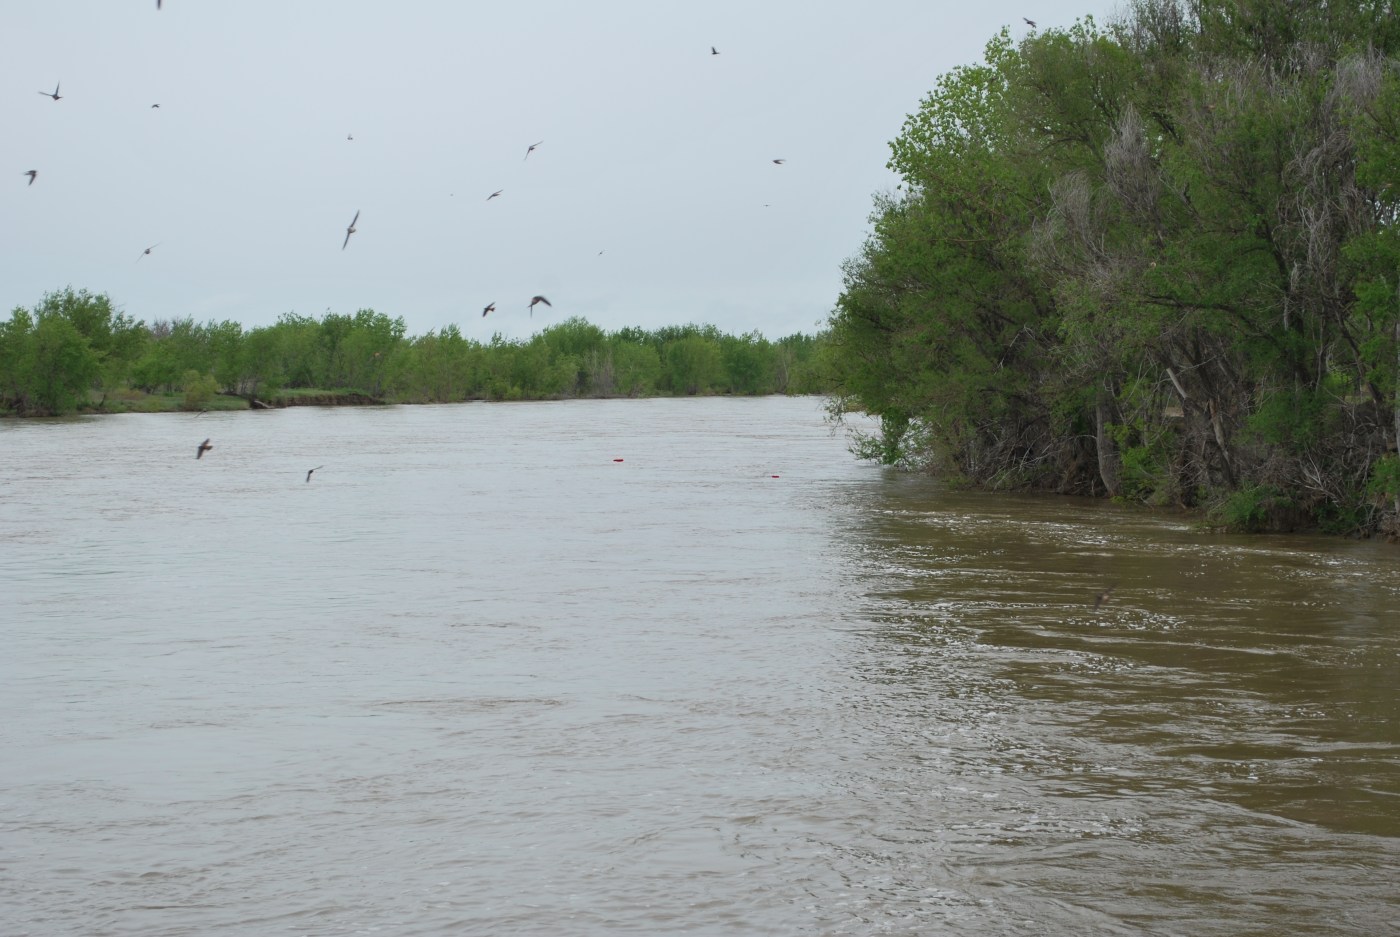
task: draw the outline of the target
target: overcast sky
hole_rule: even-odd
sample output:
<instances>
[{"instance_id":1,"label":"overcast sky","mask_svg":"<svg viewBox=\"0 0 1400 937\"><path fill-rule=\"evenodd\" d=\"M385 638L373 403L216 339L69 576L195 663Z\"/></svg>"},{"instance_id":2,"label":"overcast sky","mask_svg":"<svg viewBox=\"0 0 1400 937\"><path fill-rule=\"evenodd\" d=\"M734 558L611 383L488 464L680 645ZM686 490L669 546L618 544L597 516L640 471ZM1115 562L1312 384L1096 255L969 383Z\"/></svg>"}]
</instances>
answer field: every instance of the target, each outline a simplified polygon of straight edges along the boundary
<instances>
[{"instance_id":1,"label":"overcast sky","mask_svg":"<svg viewBox=\"0 0 1400 937\"><path fill-rule=\"evenodd\" d=\"M944 2L895 0L849 3L624 0L469 3L459 0L165 0L159 12L154 0L44 0L8 6L0 36L0 163L0 316L65 286L107 293L125 313L148 322L184 316L266 326L288 311L311 316L368 308L405 319L410 335L456 323L469 338L520 337L574 314L605 328L709 322L735 335L756 329L771 338L819 330L840 290L842 261L857 252L867 233L872 197L898 181L885 169L889 142L941 72L979 60L986 41L1005 24L1020 38L1030 16L1044 31L1089 12L1101 21L1117 7L1098 0ZM538 292L554 304L527 314L528 299ZM357 231L342 251L345 229L358 210ZM60 101L40 96L61 82Z\"/></svg>"}]
</instances>

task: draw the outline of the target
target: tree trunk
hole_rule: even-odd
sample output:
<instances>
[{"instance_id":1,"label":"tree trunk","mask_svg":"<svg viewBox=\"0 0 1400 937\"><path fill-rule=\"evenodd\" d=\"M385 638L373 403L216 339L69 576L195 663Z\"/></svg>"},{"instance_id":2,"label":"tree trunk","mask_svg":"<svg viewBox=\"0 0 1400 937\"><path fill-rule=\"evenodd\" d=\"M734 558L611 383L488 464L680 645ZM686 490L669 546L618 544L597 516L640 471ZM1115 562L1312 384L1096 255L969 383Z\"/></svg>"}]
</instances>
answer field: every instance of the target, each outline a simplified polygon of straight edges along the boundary
<instances>
[{"instance_id":1,"label":"tree trunk","mask_svg":"<svg viewBox=\"0 0 1400 937\"><path fill-rule=\"evenodd\" d=\"M1100 477L1109 496L1114 497L1120 493L1119 455L1115 443L1108 433L1107 428L1109 413L1106 389L1100 388L1096 394L1095 415L1097 459Z\"/></svg>"},{"instance_id":2,"label":"tree trunk","mask_svg":"<svg viewBox=\"0 0 1400 937\"><path fill-rule=\"evenodd\" d=\"M1397 367L1394 390L1394 418L1397 454L1400 454L1400 317L1395 324L1396 360ZM1400 294L1396 298L1400 302Z\"/></svg>"}]
</instances>

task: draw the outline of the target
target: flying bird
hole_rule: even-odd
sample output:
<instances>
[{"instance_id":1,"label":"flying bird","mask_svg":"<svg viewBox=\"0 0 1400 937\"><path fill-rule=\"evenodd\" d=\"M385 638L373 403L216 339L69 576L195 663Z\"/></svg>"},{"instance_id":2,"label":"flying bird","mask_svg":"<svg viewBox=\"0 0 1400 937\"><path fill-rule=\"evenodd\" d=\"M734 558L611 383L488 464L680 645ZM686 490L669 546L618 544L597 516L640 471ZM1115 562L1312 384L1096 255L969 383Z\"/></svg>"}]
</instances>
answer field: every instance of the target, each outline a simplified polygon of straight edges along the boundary
<instances>
[{"instance_id":1,"label":"flying bird","mask_svg":"<svg viewBox=\"0 0 1400 937\"><path fill-rule=\"evenodd\" d=\"M153 109L157 109L161 108L159 103L155 103L151 105L152 110Z\"/></svg>"},{"instance_id":2,"label":"flying bird","mask_svg":"<svg viewBox=\"0 0 1400 937\"><path fill-rule=\"evenodd\" d=\"M305 481L308 483L310 482L312 474L316 471L324 467L325 466L318 466L311 469L307 472Z\"/></svg>"},{"instance_id":3,"label":"flying bird","mask_svg":"<svg viewBox=\"0 0 1400 937\"><path fill-rule=\"evenodd\" d=\"M772 162L777 165L781 165L785 163L786 159L773 159Z\"/></svg>"},{"instance_id":4,"label":"flying bird","mask_svg":"<svg viewBox=\"0 0 1400 937\"><path fill-rule=\"evenodd\" d=\"M159 246L160 242L147 248L138 256L138 261L147 255L150 255L154 248Z\"/></svg>"},{"instance_id":5,"label":"flying bird","mask_svg":"<svg viewBox=\"0 0 1400 937\"><path fill-rule=\"evenodd\" d=\"M534 305L541 303L552 308L552 305L546 298L541 295L537 295L532 297L529 308L532 317Z\"/></svg>"},{"instance_id":6,"label":"flying bird","mask_svg":"<svg viewBox=\"0 0 1400 937\"><path fill-rule=\"evenodd\" d=\"M347 141L353 141L353 134L347 134Z\"/></svg>"},{"instance_id":7,"label":"flying bird","mask_svg":"<svg viewBox=\"0 0 1400 937\"><path fill-rule=\"evenodd\" d=\"M717 55L719 54L717 50L713 45L711 48L711 54L713 55Z\"/></svg>"},{"instance_id":8,"label":"flying bird","mask_svg":"<svg viewBox=\"0 0 1400 937\"><path fill-rule=\"evenodd\" d=\"M1093 606L1096 609L1103 605L1116 589L1116 584L1113 584L1095 595Z\"/></svg>"},{"instance_id":9,"label":"flying bird","mask_svg":"<svg viewBox=\"0 0 1400 937\"><path fill-rule=\"evenodd\" d=\"M491 312L495 310L496 304L494 301L486 306L485 306L482 312L482 317L484 317Z\"/></svg>"},{"instance_id":10,"label":"flying bird","mask_svg":"<svg viewBox=\"0 0 1400 937\"><path fill-rule=\"evenodd\" d=\"M1037 28L1037 23L1031 19L1023 17L1023 21L1027 24L1032 28Z\"/></svg>"},{"instance_id":11,"label":"flying bird","mask_svg":"<svg viewBox=\"0 0 1400 937\"><path fill-rule=\"evenodd\" d=\"M486 200L488 201L492 199L501 195L504 190L496 190L488 196Z\"/></svg>"},{"instance_id":12,"label":"flying bird","mask_svg":"<svg viewBox=\"0 0 1400 937\"><path fill-rule=\"evenodd\" d=\"M540 141L534 144L533 144L528 147L524 158L527 159L531 152L545 141Z\"/></svg>"},{"instance_id":13,"label":"flying bird","mask_svg":"<svg viewBox=\"0 0 1400 937\"><path fill-rule=\"evenodd\" d=\"M39 91L38 93L47 97L51 97L55 101L61 100L61 96L59 93L59 89L61 86L61 82L57 82L54 92Z\"/></svg>"},{"instance_id":14,"label":"flying bird","mask_svg":"<svg viewBox=\"0 0 1400 937\"><path fill-rule=\"evenodd\" d=\"M212 450L213 447L210 442L210 438L206 438L197 448L196 458L200 459L206 451Z\"/></svg>"},{"instance_id":15,"label":"flying bird","mask_svg":"<svg viewBox=\"0 0 1400 937\"><path fill-rule=\"evenodd\" d=\"M158 11L162 9L162 0L156 0L156 4L157 8Z\"/></svg>"},{"instance_id":16,"label":"flying bird","mask_svg":"<svg viewBox=\"0 0 1400 937\"><path fill-rule=\"evenodd\" d=\"M37 170L29 170L22 174L29 175L29 180L28 185L32 185L37 177Z\"/></svg>"},{"instance_id":17,"label":"flying bird","mask_svg":"<svg viewBox=\"0 0 1400 937\"><path fill-rule=\"evenodd\" d=\"M360 212L358 209L348 228L347 226L345 239L342 246L342 251L346 248L351 235L353 235L357 230L355 226L359 216Z\"/></svg>"}]
</instances>

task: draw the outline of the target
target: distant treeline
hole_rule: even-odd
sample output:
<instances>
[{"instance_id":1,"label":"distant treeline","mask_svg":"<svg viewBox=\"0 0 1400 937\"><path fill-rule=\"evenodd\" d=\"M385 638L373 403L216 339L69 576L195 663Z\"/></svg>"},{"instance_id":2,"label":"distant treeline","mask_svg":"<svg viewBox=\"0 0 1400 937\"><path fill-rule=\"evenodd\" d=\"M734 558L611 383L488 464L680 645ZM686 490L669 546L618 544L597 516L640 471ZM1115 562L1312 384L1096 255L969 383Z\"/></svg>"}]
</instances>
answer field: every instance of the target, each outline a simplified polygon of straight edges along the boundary
<instances>
[{"instance_id":1,"label":"distant treeline","mask_svg":"<svg viewBox=\"0 0 1400 937\"><path fill-rule=\"evenodd\" d=\"M892 462L908 461L980 486L1045 489L1209 509L1226 526L1245 529L1315 527L1338 532L1400 531L1400 119L1400 17L1393 3L1370 0L1132 0L1106 29L1087 19L1069 28L1035 30L1016 41L1006 29L988 43L983 61L945 74L893 143L890 167L903 177L899 192L878 201L870 241L847 265L845 286L828 333L839 400L882 417L884 437L868 440L867 454Z\"/></svg>"},{"instance_id":2,"label":"distant treeline","mask_svg":"<svg viewBox=\"0 0 1400 937\"><path fill-rule=\"evenodd\" d=\"M198 323L189 318L145 324L116 311L108 297L70 289L49 294L33 310L15 309L8 322L0 323L0 408L22 415L57 415L81 409L113 409L132 394L178 394L185 409L200 409L219 393L265 402L306 388L393 402L435 402L696 394L793 394L821 392L816 338L799 334L772 342L755 332L739 336L723 334L712 326L674 326L651 331L631 327L609 333L579 318L564 320L523 341L494 337L485 344L462 336L456 325L409 338L403 320L365 309L350 315L328 314L318 319L288 313L271 326L248 329L233 321Z\"/></svg>"}]
</instances>

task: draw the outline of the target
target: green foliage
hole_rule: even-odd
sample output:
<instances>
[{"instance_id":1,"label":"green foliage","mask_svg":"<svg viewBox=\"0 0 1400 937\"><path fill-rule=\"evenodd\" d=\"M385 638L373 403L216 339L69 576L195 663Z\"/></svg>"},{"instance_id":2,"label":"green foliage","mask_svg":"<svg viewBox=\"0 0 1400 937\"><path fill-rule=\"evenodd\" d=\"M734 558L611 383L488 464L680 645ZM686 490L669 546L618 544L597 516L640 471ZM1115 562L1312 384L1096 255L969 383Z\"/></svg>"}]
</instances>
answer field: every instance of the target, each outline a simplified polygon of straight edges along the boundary
<instances>
[{"instance_id":1,"label":"green foliage","mask_svg":"<svg viewBox=\"0 0 1400 937\"><path fill-rule=\"evenodd\" d=\"M822 393L829 388L821 363L825 340L797 334L772 343L757 333L730 337L709 326L672 326L652 332L632 327L611 334L579 318L565 320L524 341L508 341L497 335L485 344L464 337L455 325L414 338L406 337L403 320L363 309L351 316L329 313L320 320L288 313L271 326L246 330L234 321L198 323L188 318L145 325L114 312L107 298L69 291L49 295L33 312L17 308L0 326L0 406L21 413L58 413L93 404L96 391L176 396L184 409L203 409L217 392L263 401L315 389L407 402L445 402L472 399L514 400L588 396L644 396L659 393L704 394ZM134 405L125 395L121 407Z\"/></svg>"},{"instance_id":2,"label":"green foliage","mask_svg":"<svg viewBox=\"0 0 1400 937\"><path fill-rule=\"evenodd\" d=\"M1151 503L1212 501L1238 529L1313 523L1341 530L1357 524L1360 482L1395 439L1400 339L1400 17L1368 0L1309 5L1283 0L1138 0L1107 30L1087 19L1067 29L1040 29L1016 43L1005 29L988 42L982 60L944 74L892 144L890 167L902 176L899 191L876 199L871 238L850 262L822 354L842 404L918 428L927 459L896 455L888 440L871 440L866 453L884 461L917 462L979 483L1104 493Z\"/></svg>"},{"instance_id":3,"label":"green foliage","mask_svg":"<svg viewBox=\"0 0 1400 937\"><path fill-rule=\"evenodd\" d=\"M48 294L31 312L16 308L9 321L0 328L0 391L5 405L21 414L56 415L73 411L88 401L93 390L105 390L120 382L140 349L143 326L114 311L108 298L70 290Z\"/></svg>"},{"instance_id":4,"label":"green foliage","mask_svg":"<svg viewBox=\"0 0 1400 937\"><path fill-rule=\"evenodd\" d=\"M1390 454L1379 459L1373 464L1371 475L1366 484L1365 493L1371 497L1393 502L1400 498L1400 456Z\"/></svg>"},{"instance_id":5,"label":"green foliage","mask_svg":"<svg viewBox=\"0 0 1400 937\"><path fill-rule=\"evenodd\" d=\"M1245 421L1245 426L1267 444L1289 452L1300 453L1312 451L1325 444L1335 430L1334 422L1339 415L1332 394L1304 389L1292 389L1273 393L1257 404Z\"/></svg>"},{"instance_id":6,"label":"green foliage","mask_svg":"<svg viewBox=\"0 0 1400 937\"><path fill-rule=\"evenodd\" d=\"M45 315L40 318L32 334L29 382L33 395L33 407L41 414L55 415L73 411L90 390L100 370L100 359L80 330L67 318L56 315Z\"/></svg>"},{"instance_id":7,"label":"green foliage","mask_svg":"<svg viewBox=\"0 0 1400 937\"><path fill-rule=\"evenodd\" d=\"M1228 530L1238 532L1258 532L1268 528L1272 519L1280 513L1280 508L1290 504L1283 492L1271 486L1254 484L1231 493L1212 510L1212 518L1216 524Z\"/></svg>"},{"instance_id":8,"label":"green foliage","mask_svg":"<svg viewBox=\"0 0 1400 937\"><path fill-rule=\"evenodd\" d=\"M717 345L698 335L690 335L668 343L665 347L665 358L667 365L667 384L674 393L691 395L709 391L721 379L722 371L721 354Z\"/></svg>"},{"instance_id":9,"label":"green foliage","mask_svg":"<svg viewBox=\"0 0 1400 937\"><path fill-rule=\"evenodd\" d=\"M211 375L206 374L202 375L192 369L185 372L183 380L183 389L182 408L188 411L203 410L220 388L216 379Z\"/></svg>"}]
</instances>

